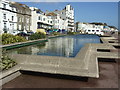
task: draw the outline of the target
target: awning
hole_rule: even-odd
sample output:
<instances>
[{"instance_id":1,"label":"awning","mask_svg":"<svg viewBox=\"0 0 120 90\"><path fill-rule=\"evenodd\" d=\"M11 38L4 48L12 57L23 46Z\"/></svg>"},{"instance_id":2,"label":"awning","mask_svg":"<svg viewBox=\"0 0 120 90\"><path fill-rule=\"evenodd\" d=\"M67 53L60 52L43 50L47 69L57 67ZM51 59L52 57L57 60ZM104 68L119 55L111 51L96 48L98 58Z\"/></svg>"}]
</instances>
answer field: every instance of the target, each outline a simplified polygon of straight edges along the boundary
<instances>
[{"instance_id":1,"label":"awning","mask_svg":"<svg viewBox=\"0 0 120 90\"><path fill-rule=\"evenodd\" d=\"M53 32L53 30L49 29L48 28L47 32Z\"/></svg>"},{"instance_id":2,"label":"awning","mask_svg":"<svg viewBox=\"0 0 120 90\"><path fill-rule=\"evenodd\" d=\"M58 31L58 29L54 29L53 31Z\"/></svg>"}]
</instances>

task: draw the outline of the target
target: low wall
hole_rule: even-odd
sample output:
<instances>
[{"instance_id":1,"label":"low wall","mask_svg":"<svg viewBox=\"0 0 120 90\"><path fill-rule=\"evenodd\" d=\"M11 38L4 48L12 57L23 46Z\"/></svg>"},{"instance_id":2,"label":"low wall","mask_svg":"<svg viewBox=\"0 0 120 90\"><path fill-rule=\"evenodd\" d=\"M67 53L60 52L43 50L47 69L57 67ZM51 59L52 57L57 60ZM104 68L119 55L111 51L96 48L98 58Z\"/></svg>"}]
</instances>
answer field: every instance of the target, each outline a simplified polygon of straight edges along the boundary
<instances>
[{"instance_id":1,"label":"low wall","mask_svg":"<svg viewBox=\"0 0 120 90\"><path fill-rule=\"evenodd\" d=\"M20 47L27 46L35 44L45 42L49 40L47 39L37 39L39 40L34 40L23 42L16 43L7 45L0 46L3 48L7 49L11 49Z\"/></svg>"},{"instance_id":2,"label":"low wall","mask_svg":"<svg viewBox=\"0 0 120 90\"><path fill-rule=\"evenodd\" d=\"M59 35L55 36L52 36L48 37L48 39L44 39L32 40L24 42L15 43L6 45L2 45L0 46L1 48L10 49L16 48L20 47L27 46L39 43L45 42L49 41L47 40L53 38L67 36L65 35L57 36Z\"/></svg>"},{"instance_id":3,"label":"low wall","mask_svg":"<svg viewBox=\"0 0 120 90\"><path fill-rule=\"evenodd\" d=\"M19 73L20 67L21 66L17 65L7 70L2 71L0 75L0 81L2 82L1 85L2 85L8 82L21 75L20 71Z\"/></svg>"}]
</instances>

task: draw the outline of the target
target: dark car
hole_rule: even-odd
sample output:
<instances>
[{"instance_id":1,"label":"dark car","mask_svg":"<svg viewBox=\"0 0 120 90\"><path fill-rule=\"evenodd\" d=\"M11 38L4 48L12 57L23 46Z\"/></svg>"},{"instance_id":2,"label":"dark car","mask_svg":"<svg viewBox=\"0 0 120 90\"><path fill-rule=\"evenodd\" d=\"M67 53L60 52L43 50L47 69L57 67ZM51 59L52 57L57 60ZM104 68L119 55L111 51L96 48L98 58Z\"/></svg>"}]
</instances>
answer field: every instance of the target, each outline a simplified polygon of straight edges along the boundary
<instances>
[{"instance_id":1,"label":"dark car","mask_svg":"<svg viewBox=\"0 0 120 90\"><path fill-rule=\"evenodd\" d=\"M28 36L28 34L24 32L21 32L16 35L20 36L24 36L22 37Z\"/></svg>"}]
</instances>

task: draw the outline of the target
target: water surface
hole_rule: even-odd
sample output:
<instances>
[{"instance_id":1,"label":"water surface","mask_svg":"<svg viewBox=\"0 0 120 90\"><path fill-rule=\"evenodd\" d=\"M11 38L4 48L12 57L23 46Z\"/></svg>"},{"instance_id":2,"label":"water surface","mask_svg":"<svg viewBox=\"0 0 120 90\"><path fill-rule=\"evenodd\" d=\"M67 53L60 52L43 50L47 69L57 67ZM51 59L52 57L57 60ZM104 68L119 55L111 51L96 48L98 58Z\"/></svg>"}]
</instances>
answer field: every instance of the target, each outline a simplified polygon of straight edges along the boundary
<instances>
[{"instance_id":1,"label":"water surface","mask_svg":"<svg viewBox=\"0 0 120 90\"><path fill-rule=\"evenodd\" d=\"M75 57L81 48L87 43L100 43L100 38L96 35L70 35L72 36L68 36L53 38L48 40L48 42L41 43L29 46L22 47L9 50L7 51L11 53L23 54L38 55L56 56L69 57Z\"/></svg>"}]
</instances>

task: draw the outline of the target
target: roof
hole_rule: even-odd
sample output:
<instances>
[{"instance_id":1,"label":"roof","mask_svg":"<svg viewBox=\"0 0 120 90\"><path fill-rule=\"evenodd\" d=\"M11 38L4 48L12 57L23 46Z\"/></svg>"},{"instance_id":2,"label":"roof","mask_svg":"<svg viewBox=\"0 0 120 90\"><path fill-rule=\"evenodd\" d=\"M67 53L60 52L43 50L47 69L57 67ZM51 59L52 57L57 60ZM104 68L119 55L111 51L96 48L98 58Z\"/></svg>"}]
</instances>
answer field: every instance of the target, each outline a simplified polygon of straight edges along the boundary
<instances>
[{"instance_id":1,"label":"roof","mask_svg":"<svg viewBox=\"0 0 120 90\"><path fill-rule=\"evenodd\" d=\"M27 5L16 2L10 2L11 6L16 7L20 7L24 8L29 9L29 7Z\"/></svg>"},{"instance_id":2,"label":"roof","mask_svg":"<svg viewBox=\"0 0 120 90\"><path fill-rule=\"evenodd\" d=\"M58 15L52 12L49 13L45 16L56 16Z\"/></svg>"}]
</instances>

